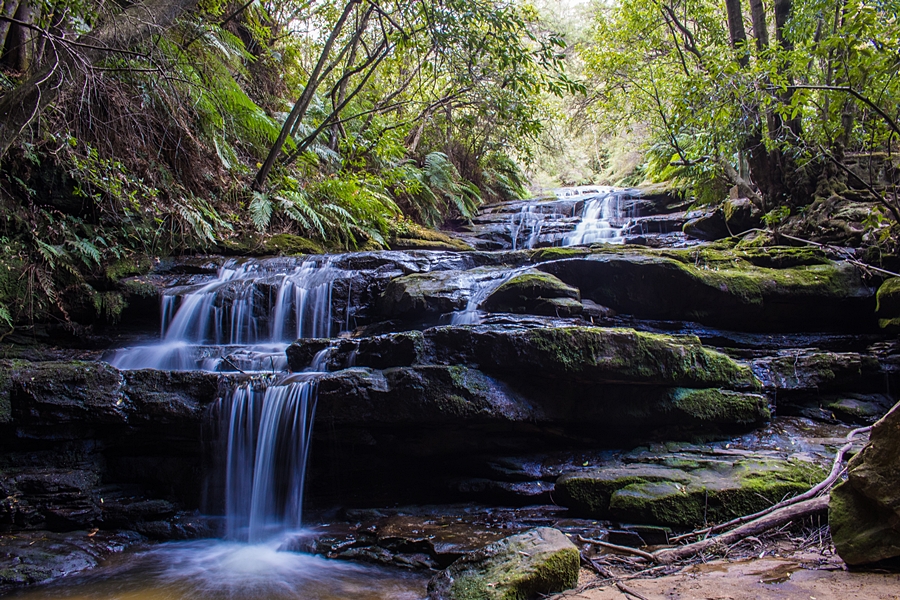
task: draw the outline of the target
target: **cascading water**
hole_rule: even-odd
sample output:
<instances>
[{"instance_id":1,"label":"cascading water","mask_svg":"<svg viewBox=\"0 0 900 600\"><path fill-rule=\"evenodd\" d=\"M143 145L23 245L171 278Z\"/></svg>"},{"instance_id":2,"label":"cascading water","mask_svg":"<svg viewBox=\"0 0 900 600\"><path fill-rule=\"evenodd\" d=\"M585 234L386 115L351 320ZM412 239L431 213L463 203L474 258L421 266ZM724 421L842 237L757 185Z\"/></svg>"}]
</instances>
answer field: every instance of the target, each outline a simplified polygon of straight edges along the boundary
<instances>
[{"instance_id":1,"label":"cascading water","mask_svg":"<svg viewBox=\"0 0 900 600\"><path fill-rule=\"evenodd\" d=\"M542 227L546 218L545 214L539 210L539 207L533 204L528 204L523 206L519 213L513 213L510 218L510 235L513 251L520 249L529 249L533 248L542 231ZM519 239L523 236L526 231L523 242L520 246Z\"/></svg>"},{"instance_id":2,"label":"cascading water","mask_svg":"<svg viewBox=\"0 0 900 600\"><path fill-rule=\"evenodd\" d=\"M195 288L183 289L164 294L161 299L161 342L152 345L118 349L107 359L113 366L123 369L202 370L281 371L286 367L285 348L295 339L305 337L330 337L332 318L332 282L345 272L332 267L330 258L311 257L285 269L284 261L249 261L244 263L228 262L220 268L215 280Z\"/></svg>"},{"instance_id":3,"label":"cascading water","mask_svg":"<svg viewBox=\"0 0 900 600\"><path fill-rule=\"evenodd\" d=\"M621 200L626 191L612 188L605 188L601 193L590 199L585 201L582 218L574 231L564 239L564 246L571 246L589 244L599 242L618 243L622 241L621 227L615 226L612 221L622 216Z\"/></svg>"},{"instance_id":4,"label":"cascading water","mask_svg":"<svg viewBox=\"0 0 900 600\"><path fill-rule=\"evenodd\" d=\"M155 345L118 349L108 362L121 369L268 371L279 372L287 368L285 350L290 342L303 337L331 337L332 324L332 283L347 272L334 268L330 257L310 257L298 263L279 259L265 261L229 262L222 266L213 281L191 288L174 289L161 297L161 341ZM213 420L217 425L224 490L225 536L230 540L260 543L301 525L303 490L316 401L317 372L309 372L238 381L213 407ZM328 353L327 349L315 358L312 370L323 370Z\"/></svg>"},{"instance_id":5,"label":"cascading water","mask_svg":"<svg viewBox=\"0 0 900 600\"><path fill-rule=\"evenodd\" d=\"M244 382L231 389L216 408L221 435L225 435L225 498L227 539L259 543L287 530L299 528L301 523L303 490L316 402L316 380L313 374L292 375L276 384L261 387L253 382Z\"/></svg>"}]
</instances>

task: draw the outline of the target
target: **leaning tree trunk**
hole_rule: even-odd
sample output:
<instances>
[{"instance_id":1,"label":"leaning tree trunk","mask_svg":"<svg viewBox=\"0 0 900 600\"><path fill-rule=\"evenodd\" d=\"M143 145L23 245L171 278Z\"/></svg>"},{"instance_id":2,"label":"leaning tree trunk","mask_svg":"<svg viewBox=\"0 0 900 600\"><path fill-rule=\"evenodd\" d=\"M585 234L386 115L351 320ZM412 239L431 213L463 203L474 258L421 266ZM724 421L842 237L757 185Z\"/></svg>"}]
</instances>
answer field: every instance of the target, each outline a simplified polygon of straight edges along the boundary
<instances>
[{"instance_id":1,"label":"leaning tree trunk","mask_svg":"<svg viewBox=\"0 0 900 600\"><path fill-rule=\"evenodd\" d=\"M59 38L49 40L49 47L44 53L43 64L35 67L33 75L0 99L0 158L5 155L14 141L30 122L63 91L73 86L85 76L94 63L113 53L125 51L171 26L180 15L194 7L198 0L143 0L127 7L73 42Z\"/></svg>"}]
</instances>

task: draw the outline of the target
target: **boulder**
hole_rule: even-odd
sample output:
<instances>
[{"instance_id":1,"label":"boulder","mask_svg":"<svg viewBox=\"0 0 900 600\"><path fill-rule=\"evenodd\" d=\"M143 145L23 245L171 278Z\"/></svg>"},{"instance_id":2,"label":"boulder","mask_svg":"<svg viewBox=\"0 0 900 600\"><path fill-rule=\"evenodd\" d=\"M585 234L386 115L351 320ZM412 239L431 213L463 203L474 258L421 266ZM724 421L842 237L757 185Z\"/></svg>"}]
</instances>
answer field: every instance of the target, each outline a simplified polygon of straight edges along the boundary
<instances>
[{"instance_id":1,"label":"boulder","mask_svg":"<svg viewBox=\"0 0 900 600\"><path fill-rule=\"evenodd\" d=\"M478 327L440 327L427 330L426 338L431 347L432 361L443 364L476 363L486 373L510 376L516 379L555 379L561 382L605 383L635 383L645 385L706 388L755 389L758 383L748 368L738 364L724 354L704 347L696 336L677 336L656 334L621 328L579 327L551 327L501 330L482 326Z\"/></svg>"},{"instance_id":2,"label":"boulder","mask_svg":"<svg viewBox=\"0 0 900 600\"><path fill-rule=\"evenodd\" d=\"M853 566L869 564L900 557L900 487L897 483L900 479L900 404L897 404L872 428L868 445L848 463L848 479L832 490L829 512L829 525L837 552L846 563Z\"/></svg>"},{"instance_id":3,"label":"boulder","mask_svg":"<svg viewBox=\"0 0 900 600\"><path fill-rule=\"evenodd\" d=\"M799 391L822 392L840 389L865 390L870 382L877 389L883 388L883 383L874 380L883 374L879 360L873 356L854 352L832 352L814 349L794 349L780 352L775 356L761 358L752 361L752 369L766 390L795 392Z\"/></svg>"},{"instance_id":4,"label":"boulder","mask_svg":"<svg viewBox=\"0 0 900 600\"><path fill-rule=\"evenodd\" d=\"M727 198L721 206L721 209L728 229L731 235L736 235L760 226L762 213L748 198Z\"/></svg>"},{"instance_id":5,"label":"boulder","mask_svg":"<svg viewBox=\"0 0 900 600\"><path fill-rule=\"evenodd\" d=\"M487 600L530 600L572 588L577 584L580 560L578 549L562 532L550 528L538 528L505 538L461 558L446 569L440 572L428 583L428 600L467 600L477 598Z\"/></svg>"},{"instance_id":6,"label":"boulder","mask_svg":"<svg viewBox=\"0 0 900 600\"><path fill-rule=\"evenodd\" d=\"M636 463L564 474L556 482L554 500L581 516L686 528L703 525L707 522L720 522L755 512L772 505L786 497L804 492L828 474L823 468L806 461L759 456L727 456L715 457L696 455L667 458L659 464Z\"/></svg>"},{"instance_id":7,"label":"boulder","mask_svg":"<svg viewBox=\"0 0 900 600\"><path fill-rule=\"evenodd\" d=\"M133 532L112 532L94 531L76 531L63 534L42 531L0 536L0 595L15 586L33 584L85 570L96 566L107 557L143 541L141 536Z\"/></svg>"},{"instance_id":8,"label":"boulder","mask_svg":"<svg viewBox=\"0 0 900 600\"><path fill-rule=\"evenodd\" d=\"M469 279L463 272L452 270L423 273L415 273L394 279L388 285L382 296L378 300L376 308L380 314L392 318L418 318L428 316L435 316L466 308L470 292Z\"/></svg>"},{"instance_id":9,"label":"boulder","mask_svg":"<svg viewBox=\"0 0 900 600\"><path fill-rule=\"evenodd\" d=\"M830 260L820 252L803 248L780 249L770 248L737 250L708 247L692 249L652 249L631 247L599 250L588 256L547 260L536 267L553 274L567 284L580 290L581 296L621 313L641 318L697 321L704 324L742 331L858 330L873 327L874 293L863 283L859 270L850 263Z\"/></svg>"},{"instance_id":10,"label":"boulder","mask_svg":"<svg viewBox=\"0 0 900 600\"><path fill-rule=\"evenodd\" d=\"M688 214L687 219L682 228L683 233L689 237L702 240L713 241L729 237L731 235L726 224L726 220L721 208L704 212L696 211Z\"/></svg>"},{"instance_id":11,"label":"boulder","mask_svg":"<svg viewBox=\"0 0 900 600\"><path fill-rule=\"evenodd\" d=\"M568 316L582 313L580 294L577 289L567 285L553 275L537 271L527 271L514 276L499 286L479 307L490 312L504 312L558 316Z\"/></svg>"}]
</instances>

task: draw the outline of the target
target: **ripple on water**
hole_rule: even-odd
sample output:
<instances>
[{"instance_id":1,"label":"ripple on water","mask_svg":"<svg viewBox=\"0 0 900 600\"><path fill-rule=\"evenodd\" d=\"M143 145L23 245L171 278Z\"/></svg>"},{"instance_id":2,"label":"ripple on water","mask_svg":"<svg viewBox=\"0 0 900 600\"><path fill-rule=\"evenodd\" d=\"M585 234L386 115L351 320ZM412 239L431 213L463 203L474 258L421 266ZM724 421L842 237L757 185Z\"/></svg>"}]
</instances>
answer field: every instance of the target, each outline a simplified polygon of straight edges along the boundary
<instances>
[{"instance_id":1,"label":"ripple on water","mask_svg":"<svg viewBox=\"0 0 900 600\"><path fill-rule=\"evenodd\" d=\"M330 560L310 555L278 551L281 542L252 545L218 540L203 540L163 544L146 551L129 553L117 557L107 565L84 575L65 578L49 584L18 592L10 596L20 600L63 598L74 600L281 600L330 600L347 599L370 600L416 600L425 597L427 575L372 566Z\"/></svg>"}]
</instances>

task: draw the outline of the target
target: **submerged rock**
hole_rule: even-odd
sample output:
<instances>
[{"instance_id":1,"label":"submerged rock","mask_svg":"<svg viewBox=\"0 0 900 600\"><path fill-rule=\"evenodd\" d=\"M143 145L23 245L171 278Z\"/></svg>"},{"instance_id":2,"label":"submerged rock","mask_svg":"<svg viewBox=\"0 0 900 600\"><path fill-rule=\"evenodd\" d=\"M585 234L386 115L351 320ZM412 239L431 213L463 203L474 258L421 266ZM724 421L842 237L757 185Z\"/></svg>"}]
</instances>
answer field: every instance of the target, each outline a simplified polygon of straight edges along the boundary
<instances>
[{"instance_id":1,"label":"submerged rock","mask_svg":"<svg viewBox=\"0 0 900 600\"><path fill-rule=\"evenodd\" d=\"M868 445L848 463L848 479L832 490L829 512L829 523L833 540L838 553L848 565L863 565L900 557L900 443L900 405L895 405L893 409L873 427Z\"/></svg>"},{"instance_id":2,"label":"submerged rock","mask_svg":"<svg viewBox=\"0 0 900 600\"><path fill-rule=\"evenodd\" d=\"M439 573L428 584L428 600L467 600L477 598L487 600L534 599L545 595L570 589L577 584L580 560L578 550L572 542L558 530L549 528L538 528L512 536L486 546L480 550L461 558L452 565Z\"/></svg>"}]
</instances>

